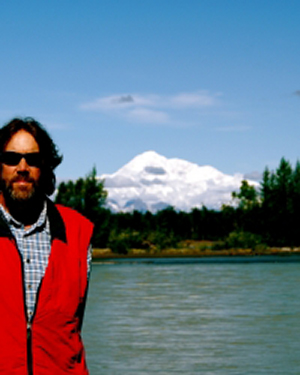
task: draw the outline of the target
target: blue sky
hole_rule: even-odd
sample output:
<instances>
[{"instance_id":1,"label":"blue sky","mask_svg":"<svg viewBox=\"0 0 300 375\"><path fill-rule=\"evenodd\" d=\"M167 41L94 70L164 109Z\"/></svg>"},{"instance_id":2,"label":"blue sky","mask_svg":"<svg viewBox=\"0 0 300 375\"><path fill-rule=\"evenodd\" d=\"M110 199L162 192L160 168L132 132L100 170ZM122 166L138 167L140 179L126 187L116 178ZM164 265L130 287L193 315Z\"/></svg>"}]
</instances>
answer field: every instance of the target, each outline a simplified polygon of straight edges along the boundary
<instances>
[{"instance_id":1,"label":"blue sky","mask_svg":"<svg viewBox=\"0 0 300 375\"><path fill-rule=\"evenodd\" d=\"M2 125L15 116L32 116L46 126L64 155L64 162L57 170L57 178L62 179L83 177L96 165L98 174L113 173L138 154L152 149L168 158L176 157L203 165L211 165L228 174L262 172L266 166L274 170L283 156L293 164L300 158L300 70L299 57L300 1L252 0L90 0L85 1L73 0L29 1L12 0L0 4L0 46L1 50L0 69L1 80L0 103L0 121Z\"/></svg>"}]
</instances>

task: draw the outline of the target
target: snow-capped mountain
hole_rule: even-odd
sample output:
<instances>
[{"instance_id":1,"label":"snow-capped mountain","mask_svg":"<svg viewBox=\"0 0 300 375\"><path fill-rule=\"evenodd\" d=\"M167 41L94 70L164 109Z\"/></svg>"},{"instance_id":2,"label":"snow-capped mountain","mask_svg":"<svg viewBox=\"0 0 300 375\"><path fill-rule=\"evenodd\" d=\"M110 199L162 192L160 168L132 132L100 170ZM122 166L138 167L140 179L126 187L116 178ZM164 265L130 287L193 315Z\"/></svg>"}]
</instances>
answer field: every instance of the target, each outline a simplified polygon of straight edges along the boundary
<instances>
[{"instance_id":1,"label":"snow-capped mountain","mask_svg":"<svg viewBox=\"0 0 300 375\"><path fill-rule=\"evenodd\" d=\"M188 211L195 207L200 208L204 205L208 208L219 209L223 204L232 202L231 193L238 190L244 177L243 174L227 175L210 166L202 166L183 160L175 158L169 159L153 151L147 151L137 156L113 174L106 174L99 177L100 179L104 179L104 186L108 193L107 206L113 211L117 211L129 212L135 210L144 211L148 210L153 212L170 206L183 211ZM254 181L249 181L249 183L256 186L258 183Z\"/></svg>"}]
</instances>

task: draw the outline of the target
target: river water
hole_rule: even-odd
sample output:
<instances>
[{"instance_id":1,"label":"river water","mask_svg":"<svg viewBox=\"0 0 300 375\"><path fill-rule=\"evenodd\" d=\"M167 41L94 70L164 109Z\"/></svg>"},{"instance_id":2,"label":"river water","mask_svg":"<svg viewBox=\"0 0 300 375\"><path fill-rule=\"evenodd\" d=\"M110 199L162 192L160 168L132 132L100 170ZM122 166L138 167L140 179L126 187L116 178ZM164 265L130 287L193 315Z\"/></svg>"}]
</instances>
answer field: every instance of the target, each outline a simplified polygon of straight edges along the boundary
<instances>
[{"instance_id":1,"label":"river water","mask_svg":"<svg viewBox=\"0 0 300 375\"><path fill-rule=\"evenodd\" d=\"M207 263L209 264L171 262L161 263L153 263L93 264L87 308L83 328L83 337L86 349L88 365L91 375L195 374L212 375L235 374L240 375L281 374L279 375L300 374L300 263Z\"/></svg>"}]
</instances>

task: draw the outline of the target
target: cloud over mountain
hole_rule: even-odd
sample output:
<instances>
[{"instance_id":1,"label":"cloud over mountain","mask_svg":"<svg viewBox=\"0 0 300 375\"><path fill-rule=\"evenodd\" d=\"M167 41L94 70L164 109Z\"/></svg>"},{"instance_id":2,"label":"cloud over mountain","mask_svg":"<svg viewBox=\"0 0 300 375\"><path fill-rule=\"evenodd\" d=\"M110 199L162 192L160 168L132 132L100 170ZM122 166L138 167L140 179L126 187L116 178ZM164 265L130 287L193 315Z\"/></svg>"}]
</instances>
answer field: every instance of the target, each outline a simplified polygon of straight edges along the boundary
<instances>
[{"instance_id":1,"label":"cloud over mountain","mask_svg":"<svg viewBox=\"0 0 300 375\"><path fill-rule=\"evenodd\" d=\"M217 103L217 98L221 95L218 93L212 94L204 90L200 90L195 92L185 92L172 95L143 94L117 94L98 98L90 102L81 105L82 110L103 112L112 116L120 116L127 120L158 124L167 124L176 118L175 113L182 113L186 110L192 111L210 107L214 107Z\"/></svg>"}]
</instances>

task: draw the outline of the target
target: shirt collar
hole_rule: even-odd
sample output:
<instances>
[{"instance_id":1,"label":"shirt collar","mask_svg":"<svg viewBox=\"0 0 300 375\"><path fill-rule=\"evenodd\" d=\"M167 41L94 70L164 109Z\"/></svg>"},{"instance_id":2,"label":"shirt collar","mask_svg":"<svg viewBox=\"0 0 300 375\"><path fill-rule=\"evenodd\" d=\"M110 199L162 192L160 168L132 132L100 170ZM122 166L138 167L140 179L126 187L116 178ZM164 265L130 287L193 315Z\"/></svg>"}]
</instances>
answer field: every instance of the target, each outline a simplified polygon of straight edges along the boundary
<instances>
[{"instance_id":1,"label":"shirt collar","mask_svg":"<svg viewBox=\"0 0 300 375\"><path fill-rule=\"evenodd\" d=\"M50 226L45 224L47 223L47 205L45 200L43 207L43 208L36 222L27 229L26 232L30 233L37 229L37 228L41 228L46 225L46 231L47 229L49 231L48 227ZM3 206L0 203L0 209L2 214L7 222L9 226L13 225L16 229L24 227L23 226L23 224L15 219L9 212L5 210Z\"/></svg>"},{"instance_id":2,"label":"shirt collar","mask_svg":"<svg viewBox=\"0 0 300 375\"><path fill-rule=\"evenodd\" d=\"M45 212L46 222L47 224L49 221L49 227L51 238L52 240L57 239L67 243L66 232L65 225L61 215L55 205L47 196L45 202L47 207ZM0 237L12 237L11 231L9 227L9 221L8 216L6 216L7 213L0 204Z\"/></svg>"}]
</instances>

